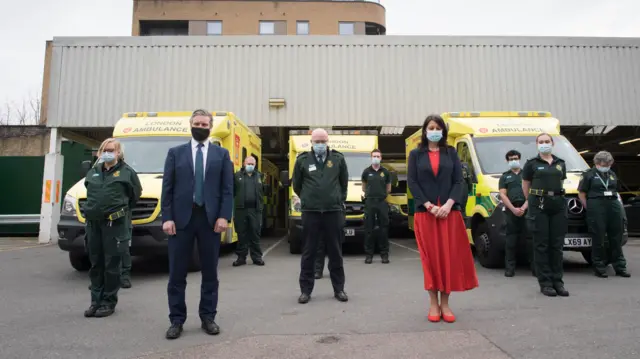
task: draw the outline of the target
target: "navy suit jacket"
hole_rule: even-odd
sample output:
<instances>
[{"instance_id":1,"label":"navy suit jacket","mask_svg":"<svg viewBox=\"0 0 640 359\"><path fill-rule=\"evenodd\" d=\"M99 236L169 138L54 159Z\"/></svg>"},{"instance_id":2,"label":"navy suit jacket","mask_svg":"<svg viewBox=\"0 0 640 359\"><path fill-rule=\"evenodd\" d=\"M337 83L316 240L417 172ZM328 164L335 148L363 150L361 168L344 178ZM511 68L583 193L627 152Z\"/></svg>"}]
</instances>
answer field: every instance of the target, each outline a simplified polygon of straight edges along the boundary
<instances>
[{"instance_id":1,"label":"navy suit jacket","mask_svg":"<svg viewBox=\"0 0 640 359\"><path fill-rule=\"evenodd\" d=\"M189 223L192 212L195 181L191 143L190 141L182 145L169 149L165 162L161 200L162 222L173 220L177 229L184 229ZM229 153L227 149L209 143L205 168L204 191L204 203L209 223L213 229L217 218L224 218L231 222L233 202L233 168Z\"/></svg>"},{"instance_id":2,"label":"navy suit jacket","mask_svg":"<svg viewBox=\"0 0 640 359\"><path fill-rule=\"evenodd\" d=\"M456 150L452 147L448 146L445 148L441 148L439 152L440 156L437 176L434 174L427 148L418 148L411 151L408 160L408 170L407 183L410 191L414 198L414 204L415 212L427 212L424 205L427 201L438 206L438 198L443 206L448 199L453 199L455 203L451 210L460 210L461 206L464 189L461 163Z\"/></svg>"}]
</instances>

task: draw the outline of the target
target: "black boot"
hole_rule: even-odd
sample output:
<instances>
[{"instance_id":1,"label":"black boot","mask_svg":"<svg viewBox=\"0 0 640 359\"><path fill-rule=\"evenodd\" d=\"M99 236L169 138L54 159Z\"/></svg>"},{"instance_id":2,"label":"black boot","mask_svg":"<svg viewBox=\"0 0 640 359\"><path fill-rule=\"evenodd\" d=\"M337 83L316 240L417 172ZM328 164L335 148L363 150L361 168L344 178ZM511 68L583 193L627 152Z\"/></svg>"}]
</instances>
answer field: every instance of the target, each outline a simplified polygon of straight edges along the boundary
<instances>
[{"instance_id":1,"label":"black boot","mask_svg":"<svg viewBox=\"0 0 640 359\"><path fill-rule=\"evenodd\" d=\"M368 256L370 255L366 256L365 261L366 264L371 264L372 262L372 256Z\"/></svg>"}]
</instances>

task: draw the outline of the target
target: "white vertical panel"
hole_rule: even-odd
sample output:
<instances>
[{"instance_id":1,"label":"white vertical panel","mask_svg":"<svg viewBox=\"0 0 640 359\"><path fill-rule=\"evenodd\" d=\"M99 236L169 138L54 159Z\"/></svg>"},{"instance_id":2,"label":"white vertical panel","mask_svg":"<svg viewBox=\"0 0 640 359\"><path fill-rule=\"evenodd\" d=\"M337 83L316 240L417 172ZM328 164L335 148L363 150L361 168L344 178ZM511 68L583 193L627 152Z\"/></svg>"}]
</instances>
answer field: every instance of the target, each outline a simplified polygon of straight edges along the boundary
<instances>
[{"instance_id":1,"label":"white vertical panel","mask_svg":"<svg viewBox=\"0 0 640 359\"><path fill-rule=\"evenodd\" d=\"M189 111L200 107L215 111L232 111L252 126L394 126L419 125L427 114L448 111L509 110L550 110L565 125L637 125L640 121L640 39L545 38L384 36L317 36L311 37L277 36L84 38L62 38L54 40L49 96L48 127L112 127L125 111ZM287 103L284 109L269 109L269 97L283 97Z\"/></svg>"}]
</instances>

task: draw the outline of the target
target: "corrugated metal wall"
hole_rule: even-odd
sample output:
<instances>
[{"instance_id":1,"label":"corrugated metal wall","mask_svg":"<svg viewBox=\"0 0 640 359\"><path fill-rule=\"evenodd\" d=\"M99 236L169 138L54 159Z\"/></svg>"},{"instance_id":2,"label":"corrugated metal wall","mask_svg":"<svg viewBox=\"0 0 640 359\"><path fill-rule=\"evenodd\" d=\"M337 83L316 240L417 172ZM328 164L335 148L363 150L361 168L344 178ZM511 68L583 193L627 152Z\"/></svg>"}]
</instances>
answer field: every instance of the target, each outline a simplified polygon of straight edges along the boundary
<instances>
[{"instance_id":1,"label":"corrugated metal wall","mask_svg":"<svg viewBox=\"0 0 640 359\"><path fill-rule=\"evenodd\" d=\"M202 107L220 111L233 111L251 126L380 125L419 125L426 115L433 112L487 110L546 110L558 117L563 125L638 125L640 121L640 39L610 38L594 39L494 37L358 36L269 37L250 36L217 37L55 38L52 59L48 126L73 127L111 127L125 111L166 111L189 110ZM269 97L286 98L286 108L277 110L268 108Z\"/></svg>"}]
</instances>

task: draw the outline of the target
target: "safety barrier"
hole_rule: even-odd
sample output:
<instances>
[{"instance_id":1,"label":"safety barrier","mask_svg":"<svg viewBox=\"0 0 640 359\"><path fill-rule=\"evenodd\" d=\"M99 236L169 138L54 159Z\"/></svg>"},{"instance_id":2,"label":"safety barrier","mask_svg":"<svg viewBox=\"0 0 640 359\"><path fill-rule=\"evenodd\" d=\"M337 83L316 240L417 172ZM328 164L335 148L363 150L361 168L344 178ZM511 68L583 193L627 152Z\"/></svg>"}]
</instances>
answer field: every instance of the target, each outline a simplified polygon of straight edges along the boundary
<instances>
[{"instance_id":1,"label":"safety barrier","mask_svg":"<svg viewBox=\"0 0 640 359\"><path fill-rule=\"evenodd\" d=\"M5 225L26 224L38 224L40 221L40 214L21 214L17 215L0 215L0 225Z\"/></svg>"}]
</instances>

